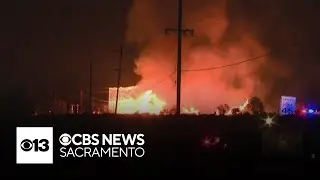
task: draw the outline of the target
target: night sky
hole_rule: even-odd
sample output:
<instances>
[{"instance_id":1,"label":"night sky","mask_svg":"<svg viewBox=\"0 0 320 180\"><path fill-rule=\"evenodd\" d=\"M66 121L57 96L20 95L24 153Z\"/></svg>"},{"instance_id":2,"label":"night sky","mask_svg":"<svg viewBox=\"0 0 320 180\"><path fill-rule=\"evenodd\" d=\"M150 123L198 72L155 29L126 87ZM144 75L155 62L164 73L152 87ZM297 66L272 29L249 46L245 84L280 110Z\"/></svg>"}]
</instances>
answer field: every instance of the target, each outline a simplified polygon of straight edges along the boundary
<instances>
[{"instance_id":1,"label":"night sky","mask_svg":"<svg viewBox=\"0 0 320 180\"><path fill-rule=\"evenodd\" d=\"M117 84L117 72L113 70L118 67L119 52L112 52L119 49L122 41L124 40L124 34L126 27L126 17L130 2L123 0L115 1L97 1L93 2L67 1L11 1L2 6L4 12L3 13L1 47L4 57L2 57L1 74L1 79L2 87L7 89L23 86L28 86L33 96L43 96L48 97L54 92L62 94L77 93L79 89L88 89L89 75L89 60L92 59L94 63L93 67L94 71L94 89L102 88ZM125 73L130 75L123 79L124 83L134 83L136 79L131 78L133 74L131 66L133 65L132 51L123 58L124 66L129 68Z\"/></svg>"},{"instance_id":2,"label":"night sky","mask_svg":"<svg viewBox=\"0 0 320 180\"><path fill-rule=\"evenodd\" d=\"M30 95L39 101L51 97L54 92L65 96L76 93L79 89L88 89L89 79L89 60L93 59L94 79L93 84L95 91L111 86L115 86L117 81L117 74L115 70L118 65L119 53L114 51L120 48L121 43L125 41L125 34L127 26L127 15L133 3L129 0L69 1L23 1L1 1L1 67L1 90L8 90L19 87L27 87ZM318 70L320 53L318 44L320 28L319 21L319 1L313 0L301 1L287 0L228 0L228 11L230 23L230 38L236 38L237 33L249 32L258 37L261 43L273 52L274 60L290 67L291 76L285 78L277 77L269 78L267 71L261 74L261 78L267 81L273 81L281 84L275 91L283 90L299 95L304 98L320 100L320 87ZM134 85L140 78L133 74L134 58L137 53L134 44L126 44L124 56L124 70L122 85ZM200 4L201 0L193 1L188 0L189 4ZM233 27L237 27L237 32L232 32ZM158 7L165 9L170 7Z\"/></svg>"}]
</instances>

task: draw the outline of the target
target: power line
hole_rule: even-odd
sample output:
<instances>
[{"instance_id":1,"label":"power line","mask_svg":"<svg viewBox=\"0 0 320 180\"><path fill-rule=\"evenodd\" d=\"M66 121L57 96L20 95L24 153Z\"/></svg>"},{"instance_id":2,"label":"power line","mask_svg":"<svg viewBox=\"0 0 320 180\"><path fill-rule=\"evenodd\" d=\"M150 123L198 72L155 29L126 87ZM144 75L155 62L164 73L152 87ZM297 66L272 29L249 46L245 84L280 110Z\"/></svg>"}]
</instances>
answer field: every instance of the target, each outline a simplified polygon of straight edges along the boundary
<instances>
[{"instance_id":1,"label":"power line","mask_svg":"<svg viewBox=\"0 0 320 180\"><path fill-rule=\"evenodd\" d=\"M205 71L219 69L223 68L237 65L252 61L257 60L268 55L269 53L266 54L258 56L242 61L234 63L221 66L208 68L201 69L197 69L181 70L184 71ZM152 89L156 86L163 83L164 82L169 78L177 72L175 71L173 71L173 72L155 82L153 85L149 86L150 89Z\"/></svg>"},{"instance_id":2,"label":"power line","mask_svg":"<svg viewBox=\"0 0 320 180\"><path fill-rule=\"evenodd\" d=\"M163 78L158 80L159 81L155 81L157 82L153 84L154 85L148 86L148 89L152 89L156 87L158 85L164 82L169 78L177 72L175 71L173 71L173 72ZM147 89L144 89L141 91L145 90Z\"/></svg>"},{"instance_id":3,"label":"power line","mask_svg":"<svg viewBox=\"0 0 320 180\"><path fill-rule=\"evenodd\" d=\"M186 70L181 70L184 71L203 71L212 70L228 67L237 65L252 61L257 60L258 60L263 57L267 56L269 53L266 54L258 56L242 61L230 64L217 67L213 67L204 69L200 69ZM174 71L165 77L159 80L150 87L150 89L152 89L156 86L164 82L170 77L176 73L176 71Z\"/></svg>"},{"instance_id":4,"label":"power line","mask_svg":"<svg viewBox=\"0 0 320 180\"><path fill-rule=\"evenodd\" d=\"M173 72L167 76L162 79L161 79L158 81L153 85L152 84L152 88L153 88L158 85L164 82L170 77L176 73L176 71Z\"/></svg>"},{"instance_id":5,"label":"power line","mask_svg":"<svg viewBox=\"0 0 320 180\"><path fill-rule=\"evenodd\" d=\"M261 60L259 59L266 56L270 53L268 53L263 55L258 56L242 61L238 62L225 65L216 67L205 68L199 69L191 69L181 70L184 71L206 71L219 69L228 67L237 65L253 61L257 60Z\"/></svg>"},{"instance_id":6,"label":"power line","mask_svg":"<svg viewBox=\"0 0 320 180\"><path fill-rule=\"evenodd\" d=\"M154 85L149 86L151 90L151 86L153 88L158 85L164 82L170 77L176 73L176 71L173 71L173 72L162 78L157 81L155 81L157 82L152 84ZM101 93L106 93L104 92L108 91L109 88L102 88L102 90L96 92Z\"/></svg>"}]
</instances>

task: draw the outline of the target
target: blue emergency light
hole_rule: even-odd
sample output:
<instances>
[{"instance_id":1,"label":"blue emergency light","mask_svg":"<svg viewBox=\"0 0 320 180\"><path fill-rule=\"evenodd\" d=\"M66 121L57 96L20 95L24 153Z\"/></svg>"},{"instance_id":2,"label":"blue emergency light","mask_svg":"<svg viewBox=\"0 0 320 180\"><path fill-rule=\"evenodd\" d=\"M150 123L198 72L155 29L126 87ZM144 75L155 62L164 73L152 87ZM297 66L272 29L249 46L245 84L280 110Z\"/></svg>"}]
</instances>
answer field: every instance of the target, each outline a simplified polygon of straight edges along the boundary
<instances>
[{"instance_id":1,"label":"blue emergency light","mask_svg":"<svg viewBox=\"0 0 320 180\"><path fill-rule=\"evenodd\" d=\"M313 114L315 111L316 110L310 109L308 111L309 114Z\"/></svg>"}]
</instances>

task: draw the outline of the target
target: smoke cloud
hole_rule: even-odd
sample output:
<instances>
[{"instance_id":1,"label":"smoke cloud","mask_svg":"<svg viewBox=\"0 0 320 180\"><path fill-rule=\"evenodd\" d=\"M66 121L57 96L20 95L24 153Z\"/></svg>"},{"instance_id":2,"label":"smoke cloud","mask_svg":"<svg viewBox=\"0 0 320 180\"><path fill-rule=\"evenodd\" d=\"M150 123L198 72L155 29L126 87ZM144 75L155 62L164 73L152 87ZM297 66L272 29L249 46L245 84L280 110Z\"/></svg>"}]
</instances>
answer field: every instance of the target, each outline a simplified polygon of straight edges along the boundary
<instances>
[{"instance_id":1,"label":"smoke cloud","mask_svg":"<svg viewBox=\"0 0 320 180\"><path fill-rule=\"evenodd\" d=\"M183 11L183 25L185 29L194 29L194 36L183 36L182 67L183 71L182 76L182 104L187 107L194 106L204 113L212 112L219 104L227 104L231 106L236 106L240 105L248 98L254 96L260 97L265 104L266 102L268 85L261 78L261 74L266 74L268 67L276 75L278 70L270 67L275 65L266 65L271 56L264 56L254 61L223 68L208 70L196 71L194 70L223 66L266 54L268 51L253 34L243 31L243 25L250 25L244 22L241 26L234 26L229 16L227 0L203 0L200 1L184 0ZM142 48L139 55L136 60L136 68L135 73L141 76L138 86L143 89L151 89L161 98L167 101L170 106L174 106L176 98L175 73L177 57L177 37L174 32L169 35L165 35L164 28L177 28L177 2L170 0L134 0L132 8L128 16L128 27L126 36L128 42L140 44Z\"/></svg>"}]
</instances>

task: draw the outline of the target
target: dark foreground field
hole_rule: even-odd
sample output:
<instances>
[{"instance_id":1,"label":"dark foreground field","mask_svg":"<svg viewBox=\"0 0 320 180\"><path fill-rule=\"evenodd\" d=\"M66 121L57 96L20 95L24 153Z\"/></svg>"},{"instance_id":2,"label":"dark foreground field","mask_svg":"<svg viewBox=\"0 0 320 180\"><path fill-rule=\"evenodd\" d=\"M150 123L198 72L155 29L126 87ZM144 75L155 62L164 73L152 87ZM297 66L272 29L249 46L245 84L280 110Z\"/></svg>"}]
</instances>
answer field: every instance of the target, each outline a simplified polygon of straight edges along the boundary
<instances>
[{"instance_id":1,"label":"dark foreground field","mask_svg":"<svg viewBox=\"0 0 320 180\"><path fill-rule=\"evenodd\" d=\"M177 117L173 116L163 117L131 116L95 116L84 115L80 116L41 116L26 118L6 118L5 122L8 126L2 126L2 145L1 150L5 159L2 163L9 171L4 171L6 175L40 175L47 178L57 175L63 175L82 176L103 174L105 177L138 175L155 177L159 176L169 178L173 176L183 178L195 173L201 176L211 175L213 177L226 176L234 176L238 178L250 176L257 178L267 175L276 175L297 176L317 174L315 170L319 167L317 158L320 158L319 150L320 140L319 125L320 119L313 118L284 117L276 119L276 124L270 128L264 125L260 117L256 116L223 117L211 116L185 116ZM90 158L86 159L68 160L62 159L56 154L60 152L55 152L53 165L15 165L15 128L25 126L54 126L54 146L59 146L58 139L61 133L141 133L145 134L146 143L144 147L146 153L143 158L123 159L112 159L108 158L96 159ZM213 146L207 147L203 146L202 141L207 136L214 138L220 136L220 142Z\"/></svg>"}]
</instances>

